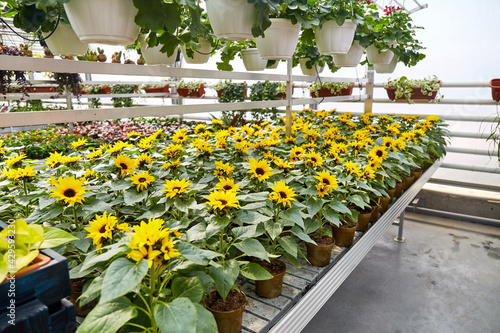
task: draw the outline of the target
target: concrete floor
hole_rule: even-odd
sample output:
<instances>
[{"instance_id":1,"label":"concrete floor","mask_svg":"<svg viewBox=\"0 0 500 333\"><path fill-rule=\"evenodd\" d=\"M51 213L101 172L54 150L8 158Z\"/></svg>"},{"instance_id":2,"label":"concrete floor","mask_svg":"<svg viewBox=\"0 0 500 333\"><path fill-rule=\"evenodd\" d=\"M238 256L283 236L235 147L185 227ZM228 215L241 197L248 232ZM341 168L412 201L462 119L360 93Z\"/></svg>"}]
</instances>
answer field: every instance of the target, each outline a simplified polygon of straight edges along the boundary
<instances>
[{"instance_id":1,"label":"concrete floor","mask_svg":"<svg viewBox=\"0 0 500 333\"><path fill-rule=\"evenodd\" d=\"M465 333L500 332L500 228L455 221L422 215L406 213L404 236L407 242L402 243L393 242L393 238L397 235L397 227L391 227L330 299L303 330L304 333L328 332L339 332L410 333L414 332Z\"/></svg>"}]
</instances>

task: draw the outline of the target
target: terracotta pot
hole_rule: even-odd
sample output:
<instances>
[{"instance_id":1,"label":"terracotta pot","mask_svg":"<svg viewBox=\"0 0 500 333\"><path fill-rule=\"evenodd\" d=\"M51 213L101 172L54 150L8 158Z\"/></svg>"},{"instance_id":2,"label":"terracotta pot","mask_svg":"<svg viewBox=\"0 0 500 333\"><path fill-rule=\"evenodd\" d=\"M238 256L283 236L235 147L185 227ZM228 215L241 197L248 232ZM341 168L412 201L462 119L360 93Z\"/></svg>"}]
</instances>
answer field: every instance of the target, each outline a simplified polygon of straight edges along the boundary
<instances>
[{"instance_id":1,"label":"terracotta pot","mask_svg":"<svg viewBox=\"0 0 500 333\"><path fill-rule=\"evenodd\" d=\"M242 323L242 319L246 303L247 303L246 295L241 292L245 297L245 301L239 309L231 311L219 311L212 309L207 305L205 299L205 305L208 311L212 313L215 319L218 329L218 333L238 333L241 331ZM210 293L215 293L218 291L213 291Z\"/></svg>"},{"instance_id":2,"label":"terracotta pot","mask_svg":"<svg viewBox=\"0 0 500 333\"><path fill-rule=\"evenodd\" d=\"M411 99L414 100L426 100L431 101L435 99L437 95L438 91L434 91L429 95L424 95L421 90L421 87L412 87ZM394 101L396 100L395 93L397 89L398 88L394 88L384 87L390 100ZM402 98L398 98L398 100L405 100L405 97L400 97Z\"/></svg>"},{"instance_id":3,"label":"terracotta pot","mask_svg":"<svg viewBox=\"0 0 500 333\"><path fill-rule=\"evenodd\" d=\"M378 218L380 210L380 206L377 204L373 204L375 205L371 205L372 209L372 213L370 218L370 222L374 223L378 221Z\"/></svg>"},{"instance_id":4,"label":"terracotta pot","mask_svg":"<svg viewBox=\"0 0 500 333\"><path fill-rule=\"evenodd\" d=\"M387 212L389 204L392 202L392 198L390 197L382 197L380 200L380 206L381 204L380 211L382 213Z\"/></svg>"},{"instance_id":5,"label":"terracotta pot","mask_svg":"<svg viewBox=\"0 0 500 333\"><path fill-rule=\"evenodd\" d=\"M313 266L322 267L327 265L330 263L332 250L335 244L335 240L331 237L327 236L322 236L331 239L332 243L328 245L319 244L317 245L309 243L306 243L307 253L307 258ZM314 238L318 238L319 234L311 234L310 237L314 239Z\"/></svg>"},{"instance_id":6,"label":"terracotta pot","mask_svg":"<svg viewBox=\"0 0 500 333\"><path fill-rule=\"evenodd\" d=\"M177 88L177 93L180 95L178 96L187 97L193 97L200 98L204 96L205 94L204 85L201 85L198 90L196 90L189 92L189 89L187 88Z\"/></svg>"},{"instance_id":7,"label":"terracotta pot","mask_svg":"<svg viewBox=\"0 0 500 333\"><path fill-rule=\"evenodd\" d=\"M39 253L31 263L27 266L15 273L15 276L18 277L29 273L39 268L48 264L52 259L49 257L41 253Z\"/></svg>"},{"instance_id":8,"label":"terracotta pot","mask_svg":"<svg viewBox=\"0 0 500 333\"><path fill-rule=\"evenodd\" d=\"M80 307L78 299L82 294L82 291L85 284L89 279L87 278L79 278L70 280L71 284L71 288L72 292L69 299L74 305L76 315L81 316L86 316L97 304L97 300L94 300Z\"/></svg>"},{"instance_id":9,"label":"terracotta pot","mask_svg":"<svg viewBox=\"0 0 500 333\"><path fill-rule=\"evenodd\" d=\"M110 87L102 87L104 88L99 88L99 91L98 89L99 94L109 94L111 93L111 89L113 88Z\"/></svg>"},{"instance_id":10,"label":"terracotta pot","mask_svg":"<svg viewBox=\"0 0 500 333\"><path fill-rule=\"evenodd\" d=\"M169 87L169 85L165 85L164 87L158 87L152 88L154 87L148 88L144 88L145 93L168 93L170 92Z\"/></svg>"},{"instance_id":11,"label":"terracotta pot","mask_svg":"<svg viewBox=\"0 0 500 333\"><path fill-rule=\"evenodd\" d=\"M327 88L322 88L317 91L313 92L310 92L311 96L311 97L315 98L324 97L339 96L343 96L352 95L353 88L354 86L354 82L350 87L343 89L341 89L340 93L335 92L333 93Z\"/></svg>"},{"instance_id":12,"label":"terracotta pot","mask_svg":"<svg viewBox=\"0 0 500 333\"><path fill-rule=\"evenodd\" d=\"M335 240L335 244L338 246L342 247L346 247L351 246L354 240L355 230L356 232L357 226L357 222L354 226L346 228L347 227L337 227L336 225L332 224L331 223L333 237Z\"/></svg>"},{"instance_id":13,"label":"terracotta pot","mask_svg":"<svg viewBox=\"0 0 500 333\"><path fill-rule=\"evenodd\" d=\"M415 177L413 176L405 176L403 177L404 183L404 190L410 189L408 188L413 184Z\"/></svg>"},{"instance_id":14,"label":"terracotta pot","mask_svg":"<svg viewBox=\"0 0 500 333\"><path fill-rule=\"evenodd\" d=\"M256 292L259 296L267 298L276 298L281 294L282 290L283 282L283 278L286 272L286 264L279 260L273 260L278 262L285 267L284 271L276 275L273 275L273 278L266 280L256 280L255 283L256 288Z\"/></svg>"},{"instance_id":15,"label":"terracotta pot","mask_svg":"<svg viewBox=\"0 0 500 333\"><path fill-rule=\"evenodd\" d=\"M489 86L491 87L492 92L492 96L493 100L497 102L497 104L500 100L500 79L496 78L498 79L494 79L490 80Z\"/></svg>"},{"instance_id":16,"label":"terracotta pot","mask_svg":"<svg viewBox=\"0 0 500 333\"><path fill-rule=\"evenodd\" d=\"M281 99L286 99L286 92L282 93L281 92L276 94L274 99L280 100ZM294 91L294 85L292 85L292 95Z\"/></svg>"},{"instance_id":17,"label":"terracotta pot","mask_svg":"<svg viewBox=\"0 0 500 333\"><path fill-rule=\"evenodd\" d=\"M399 198L400 197L401 197L403 189L404 189L404 181L400 182L397 182L396 185L394 196Z\"/></svg>"},{"instance_id":18,"label":"terracotta pot","mask_svg":"<svg viewBox=\"0 0 500 333\"><path fill-rule=\"evenodd\" d=\"M411 175L415 177L414 180L415 181L421 177L423 172L423 170L421 169L416 169L411 172Z\"/></svg>"},{"instance_id":19,"label":"terracotta pot","mask_svg":"<svg viewBox=\"0 0 500 333\"><path fill-rule=\"evenodd\" d=\"M368 229L368 225L370 221L371 217L373 211L372 210L368 213L364 213L360 212L360 213L358 216L358 225L356 229L358 231L365 231Z\"/></svg>"},{"instance_id":20,"label":"terracotta pot","mask_svg":"<svg viewBox=\"0 0 500 333\"><path fill-rule=\"evenodd\" d=\"M57 88L52 86L30 86L32 87L27 87L26 90L27 93L49 93L56 92L57 90Z\"/></svg>"}]
</instances>

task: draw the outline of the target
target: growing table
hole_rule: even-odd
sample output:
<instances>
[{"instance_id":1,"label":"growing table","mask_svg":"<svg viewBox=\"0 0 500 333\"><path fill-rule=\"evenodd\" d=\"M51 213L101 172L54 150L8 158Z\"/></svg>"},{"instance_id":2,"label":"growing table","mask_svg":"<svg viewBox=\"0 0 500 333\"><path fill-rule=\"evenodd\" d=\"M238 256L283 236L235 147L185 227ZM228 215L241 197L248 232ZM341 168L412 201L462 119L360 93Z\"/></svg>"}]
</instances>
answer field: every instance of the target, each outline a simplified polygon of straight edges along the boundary
<instances>
[{"instance_id":1,"label":"growing table","mask_svg":"<svg viewBox=\"0 0 500 333\"><path fill-rule=\"evenodd\" d=\"M261 333L265 332L280 333L292 333L301 331L347 278L370 250L376 242L394 222L399 216L399 231L395 241L403 242L404 210L413 200L423 186L442 163L442 160L438 160L423 173L421 177L414 182L412 186L391 204L386 212L365 232L356 232L353 245L347 248L335 246L330 264L324 267L314 267L299 258L302 267L298 268L287 262L287 271L285 276L282 294L278 297L273 299L266 299L256 295L253 281L247 281L241 286L242 290L247 296L248 301L243 318L243 324L242 333Z\"/></svg>"}]
</instances>

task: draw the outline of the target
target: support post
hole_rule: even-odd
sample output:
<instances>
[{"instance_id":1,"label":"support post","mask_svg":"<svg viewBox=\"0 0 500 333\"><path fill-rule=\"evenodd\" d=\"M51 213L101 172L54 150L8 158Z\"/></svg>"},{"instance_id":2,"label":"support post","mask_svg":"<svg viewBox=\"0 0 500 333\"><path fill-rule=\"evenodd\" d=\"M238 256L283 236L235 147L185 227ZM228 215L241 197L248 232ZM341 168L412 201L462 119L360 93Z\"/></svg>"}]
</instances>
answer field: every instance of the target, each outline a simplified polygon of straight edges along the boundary
<instances>
[{"instance_id":1,"label":"support post","mask_svg":"<svg viewBox=\"0 0 500 333\"><path fill-rule=\"evenodd\" d=\"M403 210L399 217L399 224L398 231L398 235L395 239L394 237L394 241L402 243L405 241L405 237L403 237L404 218L405 212L404 210Z\"/></svg>"},{"instance_id":2,"label":"support post","mask_svg":"<svg viewBox=\"0 0 500 333\"><path fill-rule=\"evenodd\" d=\"M68 83L65 86L65 97L67 106L67 110L72 110L73 108L71 93ZM72 122L70 123L69 124L69 128L71 132L72 133L73 133L74 127Z\"/></svg>"},{"instance_id":3,"label":"support post","mask_svg":"<svg viewBox=\"0 0 500 333\"><path fill-rule=\"evenodd\" d=\"M293 82L292 71L292 60L291 58L287 60L287 73L288 77L287 81L286 94L287 100L288 102L286 108L286 117L285 124L286 132L286 136L291 136L292 116L292 86Z\"/></svg>"},{"instance_id":4,"label":"support post","mask_svg":"<svg viewBox=\"0 0 500 333\"><path fill-rule=\"evenodd\" d=\"M366 75L368 81L366 84L365 92L368 96L369 97L365 99L365 103L364 113L372 113L373 101L374 80L374 70L373 66L369 65L371 66L367 66L367 70Z\"/></svg>"}]
</instances>

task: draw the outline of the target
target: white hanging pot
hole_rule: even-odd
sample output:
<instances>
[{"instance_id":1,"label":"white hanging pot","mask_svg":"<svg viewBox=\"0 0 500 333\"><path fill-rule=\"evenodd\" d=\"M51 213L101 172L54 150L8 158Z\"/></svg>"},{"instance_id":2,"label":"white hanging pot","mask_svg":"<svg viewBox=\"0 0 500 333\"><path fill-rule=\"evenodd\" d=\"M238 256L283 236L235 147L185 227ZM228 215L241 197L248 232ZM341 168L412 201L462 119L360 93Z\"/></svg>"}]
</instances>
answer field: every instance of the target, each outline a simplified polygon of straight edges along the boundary
<instances>
[{"instance_id":1,"label":"white hanging pot","mask_svg":"<svg viewBox=\"0 0 500 333\"><path fill-rule=\"evenodd\" d=\"M301 28L301 24L292 24L290 20L283 18L271 18L271 26L264 31L265 37L258 37L254 40L262 58L270 60L275 60L291 58L295 50L298 40Z\"/></svg>"},{"instance_id":2,"label":"white hanging pot","mask_svg":"<svg viewBox=\"0 0 500 333\"><path fill-rule=\"evenodd\" d=\"M174 52L173 55L169 57L166 53L161 52L162 45L160 44L154 47L149 47L145 40L144 36L140 36L139 39L142 54L145 60L147 65L165 65L172 66L175 62L177 55L177 48Z\"/></svg>"},{"instance_id":3,"label":"white hanging pot","mask_svg":"<svg viewBox=\"0 0 500 333\"><path fill-rule=\"evenodd\" d=\"M318 73L316 69L316 65L313 65L311 69L308 69L306 65L306 62L310 60L310 58L301 58L300 60L299 58L300 67L303 74L303 75L316 76L318 75ZM324 70L324 66L318 66L319 68L319 73L320 73Z\"/></svg>"},{"instance_id":4,"label":"white hanging pot","mask_svg":"<svg viewBox=\"0 0 500 333\"><path fill-rule=\"evenodd\" d=\"M198 49L193 51L193 57L190 57L187 55L186 48L183 44L181 47L182 52L185 62L191 64L203 64L207 62L208 62L212 48L210 41L206 39L200 38L199 39L199 44L202 46Z\"/></svg>"},{"instance_id":5,"label":"white hanging pot","mask_svg":"<svg viewBox=\"0 0 500 333\"><path fill-rule=\"evenodd\" d=\"M72 29L61 24L58 24L57 28L51 36L47 39L45 41L48 47L53 54L63 56L77 56L84 55L86 52L88 47L88 43L81 42L78 37ZM43 33L43 37L49 36L49 33Z\"/></svg>"},{"instance_id":6,"label":"white hanging pot","mask_svg":"<svg viewBox=\"0 0 500 333\"><path fill-rule=\"evenodd\" d=\"M341 27L335 21L331 20L324 22L321 29L316 30L315 33L316 43L320 54L328 55L345 54L349 51L353 41L356 28L357 25L353 23L351 19L347 19Z\"/></svg>"},{"instance_id":7,"label":"white hanging pot","mask_svg":"<svg viewBox=\"0 0 500 333\"><path fill-rule=\"evenodd\" d=\"M386 65L390 63L392 61L394 54L391 50L388 49L383 51L379 53L379 51L376 47L375 45L369 45L366 50L367 54L367 58L370 64L379 64ZM386 43L389 47L393 47L397 45L397 42L388 42Z\"/></svg>"},{"instance_id":8,"label":"white hanging pot","mask_svg":"<svg viewBox=\"0 0 500 333\"><path fill-rule=\"evenodd\" d=\"M66 12L71 25L81 41L89 43L97 43L117 45L125 45L132 44L138 36L140 28L135 24L134 20L138 10L134 5L132 0L72 0L64 4L64 8Z\"/></svg>"},{"instance_id":9,"label":"white hanging pot","mask_svg":"<svg viewBox=\"0 0 500 333\"><path fill-rule=\"evenodd\" d=\"M390 63L386 65L380 64L375 64L373 65L376 72L379 73L387 73L385 74L393 73L396 67L398 60L399 59L395 56L394 55Z\"/></svg>"},{"instance_id":10,"label":"white hanging pot","mask_svg":"<svg viewBox=\"0 0 500 333\"><path fill-rule=\"evenodd\" d=\"M242 41L247 40L251 40L254 38L251 32L252 26L257 18L258 11L253 4L249 4L246 0L206 0L206 8L210 23L214 32L218 39L223 40Z\"/></svg>"},{"instance_id":11,"label":"white hanging pot","mask_svg":"<svg viewBox=\"0 0 500 333\"><path fill-rule=\"evenodd\" d=\"M364 52L364 48L359 44L359 41L355 40L346 55L333 55L334 65L338 67L356 67L359 63Z\"/></svg>"},{"instance_id":12,"label":"white hanging pot","mask_svg":"<svg viewBox=\"0 0 500 333\"><path fill-rule=\"evenodd\" d=\"M267 65L267 60L262 58L257 48L248 48L250 49L245 49L241 50L241 53L244 65L247 71L261 71L265 69Z\"/></svg>"}]
</instances>

